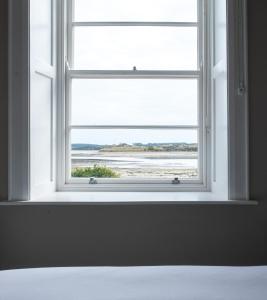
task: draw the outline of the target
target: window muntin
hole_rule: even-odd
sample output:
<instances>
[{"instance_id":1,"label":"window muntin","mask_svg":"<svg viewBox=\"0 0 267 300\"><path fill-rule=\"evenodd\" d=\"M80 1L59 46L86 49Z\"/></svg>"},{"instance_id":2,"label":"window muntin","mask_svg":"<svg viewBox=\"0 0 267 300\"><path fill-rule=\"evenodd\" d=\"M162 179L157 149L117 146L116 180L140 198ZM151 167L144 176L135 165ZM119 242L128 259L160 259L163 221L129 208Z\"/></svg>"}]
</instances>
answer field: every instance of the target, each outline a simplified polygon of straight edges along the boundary
<instances>
[{"instance_id":1,"label":"window muntin","mask_svg":"<svg viewBox=\"0 0 267 300\"><path fill-rule=\"evenodd\" d=\"M106 130L106 134L123 129L128 135L134 130L145 131L149 129L155 132L159 130L168 134L168 130L177 133L177 141L167 142L172 144L179 143L187 139L190 130L196 130L197 136L195 143L197 150L192 158L198 161L193 165L197 167L195 174L188 180L188 175L181 175L180 183L204 184L205 180L206 169L205 152L207 148L206 141L206 133L203 114L206 110L203 98L205 87L203 60L203 35L202 0L197 1L198 15L197 22L192 22L192 19L175 22L148 21L144 22L120 21L111 21L102 19L101 21L77 21L77 14L74 20L72 10L75 4L70 0L68 26L68 60L70 68L67 70L66 125L66 183L77 182L71 175L73 169L77 167L73 158L73 144L75 144L74 132L83 132L87 136L88 144L93 139L92 130ZM139 116L137 120L133 117L123 124L123 117L107 122L107 120L96 115L99 111L99 105L92 105L92 97L86 97L90 95L75 96L75 81L87 80L87 84L96 79L100 81L109 80L125 80L133 82L138 79L143 81L156 80L168 81L167 79L185 80L189 79L193 81L198 82L196 96L190 103L196 103L188 122L184 122L184 118L180 118L177 110L177 120L171 119L164 124L165 120L158 120L158 124L148 123L138 124ZM158 46L146 44L150 37L142 38L135 49L135 43L130 43L131 37L127 42L130 55L120 60L120 54L126 51L122 46L112 45L113 51L110 56L108 47L103 47L103 40L97 46L97 39L100 35L95 34L98 30L104 32L103 36L108 37L110 32L114 32L130 30L142 33L143 29L157 33L169 29L173 32L183 32L180 36L184 35L185 39L190 40L191 46L189 51L179 49L180 53L184 53L184 58L191 52L191 59L182 59L172 56L176 52L172 48L174 44L185 46L181 41L174 43L168 42L170 46L163 57L157 56L163 51L157 51ZM108 182L125 183L125 178L101 178L98 182ZM90 111L92 118L90 118L90 114L82 113L79 118L79 102L88 103L83 106L83 111ZM127 183L142 183L142 176L137 177L132 180L127 180ZM114 110L112 106L112 99L109 107L108 103L102 112L110 110L110 116ZM161 176L161 181L169 184L173 181L166 176ZM185 128L186 132L183 139L178 139L179 135ZM77 31L86 33L83 40L80 35L77 39ZM144 106L150 116L149 100ZM124 114L127 110L127 100L121 110ZM122 41L128 37L122 38L117 33L117 41ZM168 102L165 98L161 100L166 106L168 111ZM152 176L148 179L152 183L157 181ZM129 142L130 145L143 143L136 140L136 142ZM142 52L147 55L142 64ZM94 35L95 39L93 44L89 37ZM144 109L141 113L143 120L146 112ZM186 30L194 35L185 35ZM122 140L121 144L128 144ZM164 33L160 35L164 39ZM82 180L78 182L89 182ZM108 101L107 96L104 101ZM140 64L138 67L138 59Z\"/></svg>"}]
</instances>

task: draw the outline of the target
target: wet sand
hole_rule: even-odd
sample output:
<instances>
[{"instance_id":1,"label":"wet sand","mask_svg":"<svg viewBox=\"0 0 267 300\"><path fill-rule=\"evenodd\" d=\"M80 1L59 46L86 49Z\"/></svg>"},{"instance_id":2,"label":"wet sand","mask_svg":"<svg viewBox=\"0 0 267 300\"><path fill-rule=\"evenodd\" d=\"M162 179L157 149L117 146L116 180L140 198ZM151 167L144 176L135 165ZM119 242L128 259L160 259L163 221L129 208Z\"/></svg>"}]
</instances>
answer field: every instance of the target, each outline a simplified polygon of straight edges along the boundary
<instances>
[{"instance_id":1,"label":"wet sand","mask_svg":"<svg viewBox=\"0 0 267 300\"><path fill-rule=\"evenodd\" d=\"M117 152L95 151L80 151L72 151L72 168L85 167L91 167L95 164L105 166L110 168L117 173L118 173L121 178L131 178L135 177L142 178L171 178L175 177L186 178L194 178L198 176L197 163L197 153L193 152Z\"/></svg>"}]
</instances>

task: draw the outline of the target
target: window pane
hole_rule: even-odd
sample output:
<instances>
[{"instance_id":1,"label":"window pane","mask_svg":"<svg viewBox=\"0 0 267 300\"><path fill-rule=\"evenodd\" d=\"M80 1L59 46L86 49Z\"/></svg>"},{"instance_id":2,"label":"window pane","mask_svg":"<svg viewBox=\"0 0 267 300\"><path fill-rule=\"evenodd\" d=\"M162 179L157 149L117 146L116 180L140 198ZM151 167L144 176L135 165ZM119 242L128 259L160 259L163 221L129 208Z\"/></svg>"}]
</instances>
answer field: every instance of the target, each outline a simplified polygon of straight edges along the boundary
<instances>
[{"instance_id":1,"label":"window pane","mask_svg":"<svg viewBox=\"0 0 267 300\"><path fill-rule=\"evenodd\" d=\"M92 26L88 27L75 27L74 32L74 69L105 70L132 70L134 66L139 70L197 70L197 28L193 27L142 27L128 26L124 27L118 26L109 27L103 26Z\"/></svg>"},{"instance_id":2,"label":"window pane","mask_svg":"<svg viewBox=\"0 0 267 300\"><path fill-rule=\"evenodd\" d=\"M197 22L197 0L89 0L75 0L75 21L152 21L191 22Z\"/></svg>"},{"instance_id":3,"label":"window pane","mask_svg":"<svg viewBox=\"0 0 267 300\"><path fill-rule=\"evenodd\" d=\"M73 130L71 136L72 151L71 156L73 177L92 177L115 178L149 178L165 179L177 177L182 178L190 178L195 179L198 177L197 134L197 130L155 130L109 129L105 130L101 129L95 130L84 130Z\"/></svg>"},{"instance_id":4,"label":"window pane","mask_svg":"<svg viewBox=\"0 0 267 300\"><path fill-rule=\"evenodd\" d=\"M92 79L76 79L72 81L72 124L75 125L197 125L198 101L198 82L194 79Z\"/></svg>"}]
</instances>

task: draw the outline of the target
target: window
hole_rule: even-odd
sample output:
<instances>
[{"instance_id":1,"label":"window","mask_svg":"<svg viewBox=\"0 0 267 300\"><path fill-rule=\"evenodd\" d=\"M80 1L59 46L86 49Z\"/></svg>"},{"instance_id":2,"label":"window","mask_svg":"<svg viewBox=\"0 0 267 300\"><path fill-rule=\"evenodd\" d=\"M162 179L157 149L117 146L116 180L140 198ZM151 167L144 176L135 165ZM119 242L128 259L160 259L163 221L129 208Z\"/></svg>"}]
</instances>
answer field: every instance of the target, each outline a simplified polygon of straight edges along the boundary
<instances>
[{"instance_id":1,"label":"window","mask_svg":"<svg viewBox=\"0 0 267 300\"><path fill-rule=\"evenodd\" d=\"M47 0L30 0L20 1L10 0L9 53L9 200L29 200L56 191L180 191L212 195L208 199L248 199L248 96L246 28L246 1L208 0ZM187 193L185 197L189 199L191 193Z\"/></svg>"},{"instance_id":2,"label":"window","mask_svg":"<svg viewBox=\"0 0 267 300\"><path fill-rule=\"evenodd\" d=\"M160 0L156 1L108 0L73 0L67 2L67 46L65 144L66 149L65 168L66 184L94 184L94 188L114 184L119 188L138 189L138 185L152 189L159 184L167 188L178 190L181 188L204 189L208 187L207 178L206 151L210 146L207 134L206 112L209 104L208 98L204 97L207 84L204 56L206 50L204 24L205 3L199 0Z\"/></svg>"}]
</instances>

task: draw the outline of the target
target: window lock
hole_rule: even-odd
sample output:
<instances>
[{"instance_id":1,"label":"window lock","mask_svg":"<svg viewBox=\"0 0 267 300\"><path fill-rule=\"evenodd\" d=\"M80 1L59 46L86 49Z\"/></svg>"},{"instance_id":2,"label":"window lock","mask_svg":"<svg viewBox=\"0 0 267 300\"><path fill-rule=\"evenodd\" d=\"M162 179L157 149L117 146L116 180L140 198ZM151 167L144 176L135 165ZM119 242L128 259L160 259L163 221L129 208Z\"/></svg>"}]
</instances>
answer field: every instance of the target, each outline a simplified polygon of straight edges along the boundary
<instances>
[{"instance_id":1,"label":"window lock","mask_svg":"<svg viewBox=\"0 0 267 300\"><path fill-rule=\"evenodd\" d=\"M175 177L172 181L172 184L180 184L181 183L178 177L176 179Z\"/></svg>"},{"instance_id":2,"label":"window lock","mask_svg":"<svg viewBox=\"0 0 267 300\"><path fill-rule=\"evenodd\" d=\"M93 177L91 177L89 181L89 184L97 184L97 180Z\"/></svg>"}]
</instances>

